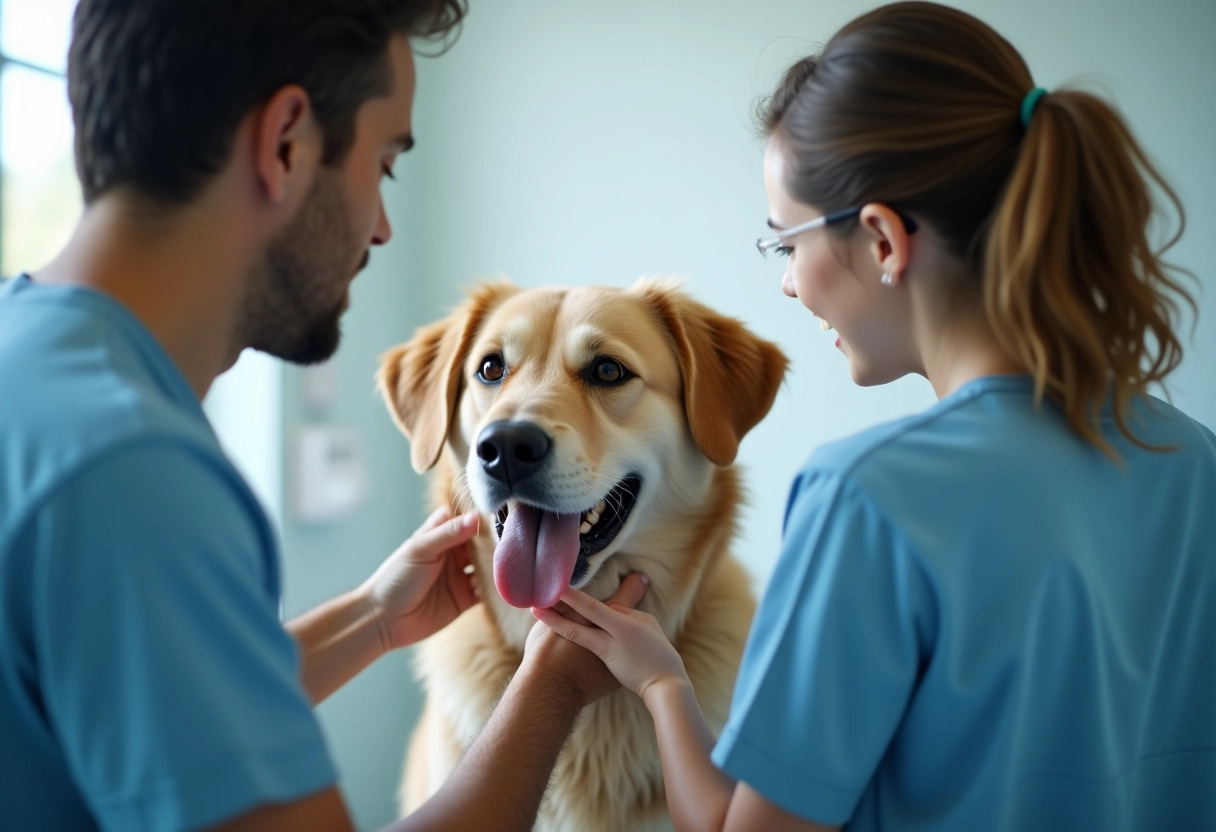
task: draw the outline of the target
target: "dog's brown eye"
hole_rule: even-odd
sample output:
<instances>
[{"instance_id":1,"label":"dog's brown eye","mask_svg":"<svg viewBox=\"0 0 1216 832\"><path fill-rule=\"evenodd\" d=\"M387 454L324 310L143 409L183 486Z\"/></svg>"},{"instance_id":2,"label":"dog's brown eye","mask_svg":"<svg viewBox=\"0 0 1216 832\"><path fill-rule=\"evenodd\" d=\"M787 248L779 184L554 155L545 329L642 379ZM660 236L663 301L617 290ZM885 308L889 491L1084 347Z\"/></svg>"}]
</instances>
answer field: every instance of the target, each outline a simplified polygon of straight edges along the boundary
<instances>
[{"instance_id":1,"label":"dog's brown eye","mask_svg":"<svg viewBox=\"0 0 1216 832\"><path fill-rule=\"evenodd\" d=\"M591 370L591 378L593 382L606 385L616 385L628 380L631 376L630 372L619 362L614 359L600 358L593 363Z\"/></svg>"},{"instance_id":2,"label":"dog's brown eye","mask_svg":"<svg viewBox=\"0 0 1216 832\"><path fill-rule=\"evenodd\" d=\"M486 383L494 383L501 381L505 374L505 367L501 355L497 354L491 354L482 359L481 369L476 374L478 379Z\"/></svg>"}]
</instances>

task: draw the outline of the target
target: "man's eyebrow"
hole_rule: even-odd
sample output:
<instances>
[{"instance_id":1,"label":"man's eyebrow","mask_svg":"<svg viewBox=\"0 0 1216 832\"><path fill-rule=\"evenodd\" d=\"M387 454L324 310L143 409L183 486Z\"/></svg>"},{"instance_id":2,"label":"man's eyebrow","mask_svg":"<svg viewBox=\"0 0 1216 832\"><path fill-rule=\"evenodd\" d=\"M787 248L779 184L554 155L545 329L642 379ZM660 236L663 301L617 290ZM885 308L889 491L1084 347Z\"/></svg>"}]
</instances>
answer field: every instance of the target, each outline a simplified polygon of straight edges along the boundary
<instances>
[{"instance_id":1,"label":"man's eyebrow","mask_svg":"<svg viewBox=\"0 0 1216 832\"><path fill-rule=\"evenodd\" d=\"M772 229L776 231L781 231L785 229L781 226L775 223L771 218L767 220L767 225Z\"/></svg>"},{"instance_id":2,"label":"man's eyebrow","mask_svg":"<svg viewBox=\"0 0 1216 832\"><path fill-rule=\"evenodd\" d=\"M415 144L415 140L412 133L406 133L394 139L389 143L399 145L401 154L407 152L413 148Z\"/></svg>"}]
</instances>

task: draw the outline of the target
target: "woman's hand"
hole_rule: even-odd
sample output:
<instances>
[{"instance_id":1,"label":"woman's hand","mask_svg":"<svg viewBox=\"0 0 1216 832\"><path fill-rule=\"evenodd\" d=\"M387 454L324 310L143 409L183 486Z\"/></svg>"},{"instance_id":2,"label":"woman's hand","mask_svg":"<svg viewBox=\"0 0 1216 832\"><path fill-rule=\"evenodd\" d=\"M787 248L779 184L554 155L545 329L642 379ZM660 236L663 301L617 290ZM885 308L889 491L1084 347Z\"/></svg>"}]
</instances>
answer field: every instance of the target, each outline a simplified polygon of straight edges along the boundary
<instances>
[{"instance_id":1,"label":"woman's hand","mask_svg":"<svg viewBox=\"0 0 1216 832\"><path fill-rule=\"evenodd\" d=\"M378 620L385 651L414 643L442 629L477 601L467 569L471 563L468 542L477 534L479 518L475 512L452 518L446 506L431 514L411 537L386 559L360 589Z\"/></svg>"},{"instance_id":2,"label":"woman's hand","mask_svg":"<svg viewBox=\"0 0 1216 832\"><path fill-rule=\"evenodd\" d=\"M567 608L582 618L578 620L555 609L532 609L533 614L556 633L594 653L622 685L644 699L648 690L666 682L690 683L681 658L652 615L616 604L605 604L576 589L568 589L560 599Z\"/></svg>"},{"instance_id":3,"label":"woman's hand","mask_svg":"<svg viewBox=\"0 0 1216 832\"><path fill-rule=\"evenodd\" d=\"M576 690L581 704L585 705L620 688L619 683L595 654L561 637L539 620L531 630L527 638L521 672L535 672L540 669L547 673L558 674L561 682ZM645 595L648 579L640 573L631 573L622 579L620 586L608 602L618 609L629 609L637 605ZM553 609L576 622L586 625L587 621L560 601Z\"/></svg>"}]
</instances>

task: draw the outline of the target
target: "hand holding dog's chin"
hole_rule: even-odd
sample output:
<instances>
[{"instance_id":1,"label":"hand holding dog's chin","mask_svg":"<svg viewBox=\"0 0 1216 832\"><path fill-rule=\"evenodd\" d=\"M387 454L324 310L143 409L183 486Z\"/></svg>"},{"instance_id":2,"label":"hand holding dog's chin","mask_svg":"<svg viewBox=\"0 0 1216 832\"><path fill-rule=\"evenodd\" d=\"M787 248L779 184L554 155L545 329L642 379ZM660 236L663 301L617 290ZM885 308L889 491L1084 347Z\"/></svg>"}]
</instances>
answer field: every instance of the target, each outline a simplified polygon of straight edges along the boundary
<instances>
[{"instance_id":1,"label":"hand holding dog's chin","mask_svg":"<svg viewBox=\"0 0 1216 832\"><path fill-rule=\"evenodd\" d=\"M612 671L592 652L552 631L543 621L538 620L528 634L521 672L538 672L551 674L557 684L573 691L583 706L618 689L620 685ZM624 577L614 595L606 601L626 610L637 606L646 593L647 579L639 573L632 573ZM588 621L562 602L553 609L569 620L584 624Z\"/></svg>"},{"instance_id":2,"label":"hand holding dog's chin","mask_svg":"<svg viewBox=\"0 0 1216 832\"><path fill-rule=\"evenodd\" d=\"M593 652L622 685L647 701L648 691L662 687L692 686L682 660L653 615L616 603L614 599L601 602L578 590L570 589L562 597L564 602L549 610L532 610L539 620L558 635Z\"/></svg>"},{"instance_id":3,"label":"hand holding dog's chin","mask_svg":"<svg viewBox=\"0 0 1216 832\"><path fill-rule=\"evenodd\" d=\"M593 653L560 637L538 620L529 633L519 673L536 679L538 684L560 695L570 697L582 707L620 688L616 679Z\"/></svg>"}]
</instances>

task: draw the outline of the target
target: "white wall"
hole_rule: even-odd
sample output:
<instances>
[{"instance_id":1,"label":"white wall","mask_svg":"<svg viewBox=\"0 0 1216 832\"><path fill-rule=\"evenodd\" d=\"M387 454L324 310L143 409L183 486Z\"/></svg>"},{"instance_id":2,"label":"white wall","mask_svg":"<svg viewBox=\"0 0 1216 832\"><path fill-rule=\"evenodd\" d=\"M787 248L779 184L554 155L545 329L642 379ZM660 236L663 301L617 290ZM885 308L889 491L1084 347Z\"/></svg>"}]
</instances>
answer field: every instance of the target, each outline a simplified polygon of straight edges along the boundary
<instances>
[{"instance_id":1,"label":"white wall","mask_svg":"<svg viewBox=\"0 0 1216 832\"><path fill-rule=\"evenodd\" d=\"M793 359L792 372L768 419L743 444L740 457L754 498L738 549L759 581L765 581L778 551L781 512L790 478L809 450L824 441L929 404L933 397L925 380L913 377L877 390L853 387L841 357L803 308L780 294L781 261L762 261L752 245L768 216L761 176L762 143L753 134L752 110L793 58L820 47L833 30L871 4L820 0L699 0L476 3L464 33L449 56L421 63L415 130L420 146L407 165L416 173L405 195L426 231L403 256L432 286L432 317L478 275L502 272L522 284L628 284L644 273L674 272L688 276L687 289L780 343ZM1172 387L1176 402L1210 425L1216 425L1216 295L1211 290L1216 249L1211 230L1216 222L1216 106L1210 85L1216 77L1216 2L1097 2L959 3L996 26L1024 53L1038 83L1049 88L1085 75L1118 104L1190 208L1190 230L1174 256L1204 279L1203 315L1190 352Z\"/></svg>"},{"instance_id":2,"label":"white wall","mask_svg":"<svg viewBox=\"0 0 1216 832\"><path fill-rule=\"evenodd\" d=\"M840 357L804 309L779 293L781 262L761 261L752 245L767 215L761 177L762 146L752 133L751 109L792 59L819 46L835 28L871 5L847 0L577 0L472 0L472 12L456 48L439 60L420 60L415 129L419 147L399 162L400 184L384 186L397 237L355 284L345 344L338 356L339 404L323 415L303 413L298 370L287 372L282 390L284 454L298 425L315 422L356 429L363 436L371 483L369 501L347 521L317 528L285 520L287 608L292 613L357 583L421 519L422 481L409 469L408 450L370 389L376 355L458 301L461 289L480 276L505 273L523 285L595 283L627 286L642 274L683 273L691 292L780 343L794 361L791 374L768 419L745 440L740 453L753 499L737 548L761 586L776 558L785 493L796 467L815 445L870 424L922 408L933 399L921 378L865 390L853 387ZM1170 385L1177 403L1210 426L1216 426L1216 273L1216 164L1216 107L1210 85L1216 77L1216 3L1206 0L1159 3L1098 0L1004 3L977 0L957 4L989 20L1023 51L1039 84L1050 87L1087 75L1111 95L1185 200L1191 223L1174 259L1196 271L1203 283L1202 311L1188 357ZM418 702L402 655L384 660L321 708L348 795L362 829L382 825L392 816L393 790Z\"/></svg>"},{"instance_id":3,"label":"white wall","mask_svg":"<svg viewBox=\"0 0 1216 832\"><path fill-rule=\"evenodd\" d=\"M282 364L264 353L246 350L235 365L213 384L204 402L204 408L215 429L221 444L249 483L271 517L278 523L282 513L282 449L280 443L284 415L281 395Z\"/></svg>"}]
</instances>

